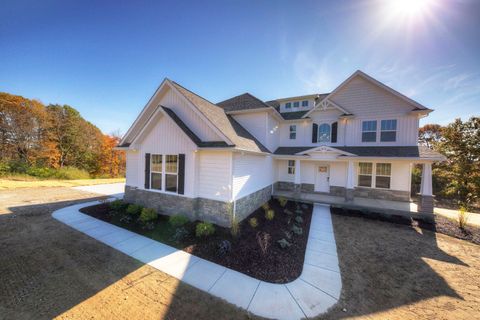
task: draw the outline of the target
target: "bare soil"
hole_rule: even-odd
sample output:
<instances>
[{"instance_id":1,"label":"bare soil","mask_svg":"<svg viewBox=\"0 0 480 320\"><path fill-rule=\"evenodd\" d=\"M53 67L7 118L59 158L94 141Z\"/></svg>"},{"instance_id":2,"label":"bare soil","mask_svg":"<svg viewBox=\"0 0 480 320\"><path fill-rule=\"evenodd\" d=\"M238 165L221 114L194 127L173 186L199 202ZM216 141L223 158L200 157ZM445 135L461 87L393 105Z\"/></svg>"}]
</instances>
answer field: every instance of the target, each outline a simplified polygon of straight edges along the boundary
<instances>
[{"instance_id":1,"label":"bare soil","mask_svg":"<svg viewBox=\"0 0 480 320\"><path fill-rule=\"evenodd\" d=\"M0 192L0 319L226 319L257 319L252 315L208 294L187 285L159 271L141 263L51 218L52 211L70 204L93 199L93 195L66 188L42 188ZM320 319L478 319L480 307L480 246L415 226L402 225L359 217L334 214L332 218L334 226L343 285L340 302Z\"/></svg>"},{"instance_id":2,"label":"bare soil","mask_svg":"<svg viewBox=\"0 0 480 320\"><path fill-rule=\"evenodd\" d=\"M312 212L312 205L288 201L284 209L277 200L273 199L269 202L269 207L276 213L272 220L266 220L264 208L258 209L240 223L238 236L232 237L231 229L215 226L215 233L207 238L199 238L195 236L195 226L199 221L188 223L183 227L189 232L185 238L178 242L171 238L175 232L176 228L170 226L168 222L168 216L160 216L155 225L155 229L151 231L144 229L134 221L130 223L123 223L118 219L118 215L112 215L108 204L100 204L81 209L81 211L94 217L120 226L170 245L200 257L243 273L264 281L275 283L285 283L293 281L300 276L302 271ZM230 250L224 253L219 250L219 246L225 240L230 243ZM286 239L291 245L287 248L281 248L277 241ZM298 236L291 231L293 225L300 227L303 232ZM254 228L248 223L250 218L255 218L259 225ZM300 217L302 222L295 221L295 217ZM301 214L295 213L299 209Z\"/></svg>"}]
</instances>

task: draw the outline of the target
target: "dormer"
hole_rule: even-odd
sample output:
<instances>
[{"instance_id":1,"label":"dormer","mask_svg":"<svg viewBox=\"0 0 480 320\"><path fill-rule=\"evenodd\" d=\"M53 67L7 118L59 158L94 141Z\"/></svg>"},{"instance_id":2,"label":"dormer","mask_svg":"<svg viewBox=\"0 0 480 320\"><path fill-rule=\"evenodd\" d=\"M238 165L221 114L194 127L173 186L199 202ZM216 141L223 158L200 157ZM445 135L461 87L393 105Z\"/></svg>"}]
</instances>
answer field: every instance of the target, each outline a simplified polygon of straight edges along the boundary
<instances>
[{"instance_id":1,"label":"dormer","mask_svg":"<svg viewBox=\"0 0 480 320\"><path fill-rule=\"evenodd\" d=\"M312 94L314 95L309 95L293 97L278 99L276 101L278 104L278 109L280 113L294 112L303 111L308 111L312 109L315 105L315 103L318 98L319 94Z\"/></svg>"}]
</instances>

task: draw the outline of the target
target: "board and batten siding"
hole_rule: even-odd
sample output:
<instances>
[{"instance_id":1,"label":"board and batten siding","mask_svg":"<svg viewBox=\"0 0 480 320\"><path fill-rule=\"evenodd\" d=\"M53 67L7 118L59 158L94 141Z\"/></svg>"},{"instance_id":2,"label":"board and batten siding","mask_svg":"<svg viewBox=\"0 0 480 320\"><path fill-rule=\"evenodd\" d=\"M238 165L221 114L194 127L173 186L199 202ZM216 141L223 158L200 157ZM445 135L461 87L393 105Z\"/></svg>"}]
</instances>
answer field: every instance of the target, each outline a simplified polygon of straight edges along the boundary
<instances>
[{"instance_id":1,"label":"board and batten siding","mask_svg":"<svg viewBox=\"0 0 480 320\"><path fill-rule=\"evenodd\" d=\"M266 146L267 121L268 112L256 112L236 114L232 117L242 126L259 141Z\"/></svg>"},{"instance_id":2,"label":"board and batten siding","mask_svg":"<svg viewBox=\"0 0 480 320\"><path fill-rule=\"evenodd\" d=\"M138 188L144 189L145 169L145 153L156 154L185 154L185 191L184 195L190 197L194 197L195 166L194 153L196 146L171 119L163 115L158 115L151 125L142 136L138 144L140 145L138 152L127 152L127 167L126 184L130 186L134 186Z\"/></svg>"},{"instance_id":3,"label":"board and batten siding","mask_svg":"<svg viewBox=\"0 0 480 320\"><path fill-rule=\"evenodd\" d=\"M198 197L223 201L230 201L232 192L232 168L232 153L224 151L200 151L197 153L198 163L198 174L197 193Z\"/></svg>"},{"instance_id":4,"label":"board and batten siding","mask_svg":"<svg viewBox=\"0 0 480 320\"><path fill-rule=\"evenodd\" d=\"M239 199L252 193L271 185L274 181L274 162L271 156L255 155L243 153L235 153L233 156L233 199Z\"/></svg>"}]
</instances>

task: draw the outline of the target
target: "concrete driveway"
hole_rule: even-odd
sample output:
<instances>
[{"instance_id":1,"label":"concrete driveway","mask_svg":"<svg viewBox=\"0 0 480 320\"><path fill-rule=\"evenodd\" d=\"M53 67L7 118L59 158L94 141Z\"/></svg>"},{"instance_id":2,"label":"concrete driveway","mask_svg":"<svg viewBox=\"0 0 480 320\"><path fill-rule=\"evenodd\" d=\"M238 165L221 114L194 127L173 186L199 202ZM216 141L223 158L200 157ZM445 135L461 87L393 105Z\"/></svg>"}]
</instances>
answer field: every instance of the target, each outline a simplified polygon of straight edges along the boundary
<instances>
[{"instance_id":1,"label":"concrete driveway","mask_svg":"<svg viewBox=\"0 0 480 320\"><path fill-rule=\"evenodd\" d=\"M123 198L125 187L125 183L114 183L110 184L104 184L85 186L72 187L72 189L83 191L96 194L102 195L106 195L118 198L120 199Z\"/></svg>"}]
</instances>

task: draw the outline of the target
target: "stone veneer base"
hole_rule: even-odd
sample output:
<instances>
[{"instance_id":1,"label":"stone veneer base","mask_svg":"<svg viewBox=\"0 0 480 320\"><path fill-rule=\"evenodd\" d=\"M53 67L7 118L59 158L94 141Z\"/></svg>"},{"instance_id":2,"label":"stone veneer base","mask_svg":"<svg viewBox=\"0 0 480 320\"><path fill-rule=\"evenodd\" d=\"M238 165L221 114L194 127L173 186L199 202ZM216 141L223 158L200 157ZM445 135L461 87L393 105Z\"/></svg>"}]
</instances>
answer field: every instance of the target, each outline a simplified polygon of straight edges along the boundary
<instances>
[{"instance_id":1,"label":"stone veneer base","mask_svg":"<svg viewBox=\"0 0 480 320\"><path fill-rule=\"evenodd\" d=\"M183 196L163 193L141 189L129 186L125 186L125 192L124 199L126 202L138 204L147 207L152 208L165 215L171 215L180 214L185 216L192 220L199 220L211 222L224 227L230 227L233 210L233 203L203 198L191 198ZM254 211L271 198L272 194L272 187L271 185L250 194L236 201L236 218L240 221L246 218Z\"/></svg>"}]
</instances>

